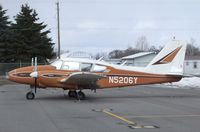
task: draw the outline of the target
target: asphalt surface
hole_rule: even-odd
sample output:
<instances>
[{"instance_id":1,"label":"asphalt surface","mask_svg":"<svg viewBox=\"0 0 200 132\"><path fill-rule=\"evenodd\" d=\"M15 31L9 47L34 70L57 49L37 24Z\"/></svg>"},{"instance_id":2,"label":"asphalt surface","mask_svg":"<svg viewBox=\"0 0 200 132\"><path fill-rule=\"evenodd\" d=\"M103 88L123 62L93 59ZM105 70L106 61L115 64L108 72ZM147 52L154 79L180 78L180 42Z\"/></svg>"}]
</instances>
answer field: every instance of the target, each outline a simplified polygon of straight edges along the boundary
<instances>
[{"instance_id":1,"label":"asphalt surface","mask_svg":"<svg viewBox=\"0 0 200 132\"><path fill-rule=\"evenodd\" d=\"M87 99L83 101L79 101L63 96L63 90L51 90L53 89L46 90L38 89L35 100L26 100L25 95L28 89L25 85L4 85L0 87L0 132L110 132L150 132L191 132L200 132L200 89L175 89L156 86L140 86L132 88L101 90L97 90L97 93L86 90ZM153 128L144 128L146 127L155 127Z\"/></svg>"}]
</instances>

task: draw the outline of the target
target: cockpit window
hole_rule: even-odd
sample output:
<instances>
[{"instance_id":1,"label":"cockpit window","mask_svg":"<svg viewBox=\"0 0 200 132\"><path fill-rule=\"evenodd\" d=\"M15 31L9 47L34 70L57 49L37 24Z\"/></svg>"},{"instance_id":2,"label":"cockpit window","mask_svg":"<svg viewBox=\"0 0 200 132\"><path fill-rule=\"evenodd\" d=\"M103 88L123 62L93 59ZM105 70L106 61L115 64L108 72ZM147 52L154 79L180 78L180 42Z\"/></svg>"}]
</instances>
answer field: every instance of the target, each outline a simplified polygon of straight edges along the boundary
<instances>
[{"instance_id":1,"label":"cockpit window","mask_svg":"<svg viewBox=\"0 0 200 132\"><path fill-rule=\"evenodd\" d=\"M57 68L55 69L60 69L62 65L63 61L59 60L57 60L52 63L50 64L55 67Z\"/></svg>"},{"instance_id":2,"label":"cockpit window","mask_svg":"<svg viewBox=\"0 0 200 132\"><path fill-rule=\"evenodd\" d=\"M101 65L94 65L93 70L92 68L92 72L105 72L106 71L106 67Z\"/></svg>"},{"instance_id":3,"label":"cockpit window","mask_svg":"<svg viewBox=\"0 0 200 132\"><path fill-rule=\"evenodd\" d=\"M81 71L89 72L91 70L92 66L92 64L90 63L82 63L81 66Z\"/></svg>"},{"instance_id":4,"label":"cockpit window","mask_svg":"<svg viewBox=\"0 0 200 132\"><path fill-rule=\"evenodd\" d=\"M77 62L64 62L61 68L63 70L79 70L79 63Z\"/></svg>"}]
</instances>

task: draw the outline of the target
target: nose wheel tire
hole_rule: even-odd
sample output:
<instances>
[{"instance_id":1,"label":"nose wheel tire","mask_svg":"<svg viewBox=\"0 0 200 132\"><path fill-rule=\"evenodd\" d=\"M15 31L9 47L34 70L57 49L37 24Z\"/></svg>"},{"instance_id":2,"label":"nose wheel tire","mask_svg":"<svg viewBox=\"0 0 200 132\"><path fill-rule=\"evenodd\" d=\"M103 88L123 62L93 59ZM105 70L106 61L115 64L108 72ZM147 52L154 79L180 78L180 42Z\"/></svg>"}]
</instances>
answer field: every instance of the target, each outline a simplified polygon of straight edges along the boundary
<instances>
[{"instance_id":1,"label":"nose wheel tire","mask_svg":"<svg viewBox=\"0 0 200 132\"><path fill-rule=\"evenodd\" d=\"M32 92L28 92L26 95L26 99L29 100L33 100L35 98L35 94Z\"/></svg>"}]
</instances>

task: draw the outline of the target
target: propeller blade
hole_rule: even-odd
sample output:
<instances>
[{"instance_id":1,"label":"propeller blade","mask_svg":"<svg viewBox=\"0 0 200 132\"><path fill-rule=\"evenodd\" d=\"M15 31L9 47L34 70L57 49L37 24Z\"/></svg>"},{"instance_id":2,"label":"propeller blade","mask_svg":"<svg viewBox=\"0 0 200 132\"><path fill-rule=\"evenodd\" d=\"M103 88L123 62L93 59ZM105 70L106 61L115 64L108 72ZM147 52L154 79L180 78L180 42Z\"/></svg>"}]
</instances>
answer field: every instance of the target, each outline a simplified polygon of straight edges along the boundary
<instances>
[{"instance_id":1,"label":"propeller blade","mask_svg":"<svg viewBox=\"0 0 200 132\"><path fill-rule=\"evenodd\" d=\"M34 71L37 71L37 57L35 57L35 60Z\"/></svg>"},{"instance_id":2,"label":"propeller blade","mask_svg":"<svg viewBox=\"0 0 200 132\"><path fill-rule=\"evenodd\" d=\"M31 62L31 66L34 66L34 58L32 58Z\"/></svg>"},{"instance_id":3,"label":"propeller blade","mask_svg":"<svg viewBox=\"0 0 200 132\"><path fill-rule=\"evenodd\" d=\"M37 64L37 57L35 57L35 58L34 62L35 60L34 67L34 71L31 73L30 74L31 77L34 78L38 78ZM33 58L32 61L33 63Z\"/></svg>"}]
</instances>

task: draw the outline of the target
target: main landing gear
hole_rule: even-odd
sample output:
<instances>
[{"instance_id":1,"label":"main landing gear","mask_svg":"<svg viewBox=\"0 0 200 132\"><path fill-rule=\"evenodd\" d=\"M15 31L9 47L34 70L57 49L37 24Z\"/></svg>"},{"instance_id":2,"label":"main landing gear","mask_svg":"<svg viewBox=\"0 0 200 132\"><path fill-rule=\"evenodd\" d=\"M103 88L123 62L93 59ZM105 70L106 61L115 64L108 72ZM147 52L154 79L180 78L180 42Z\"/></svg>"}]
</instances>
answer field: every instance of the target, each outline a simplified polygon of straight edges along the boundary
<instances>
[{"instance_id":1,"label":"main landing gear","mask_svg":"<svg viewBox=\"0 0 200 132\"><path fill-rule=\"evenodd\" d=\"M79 100L84 100L85 98L85 94L81 91L78 92L74 91L69 91L68 94L69 97L78 99Z\"/></svg>"}]
</instances>

